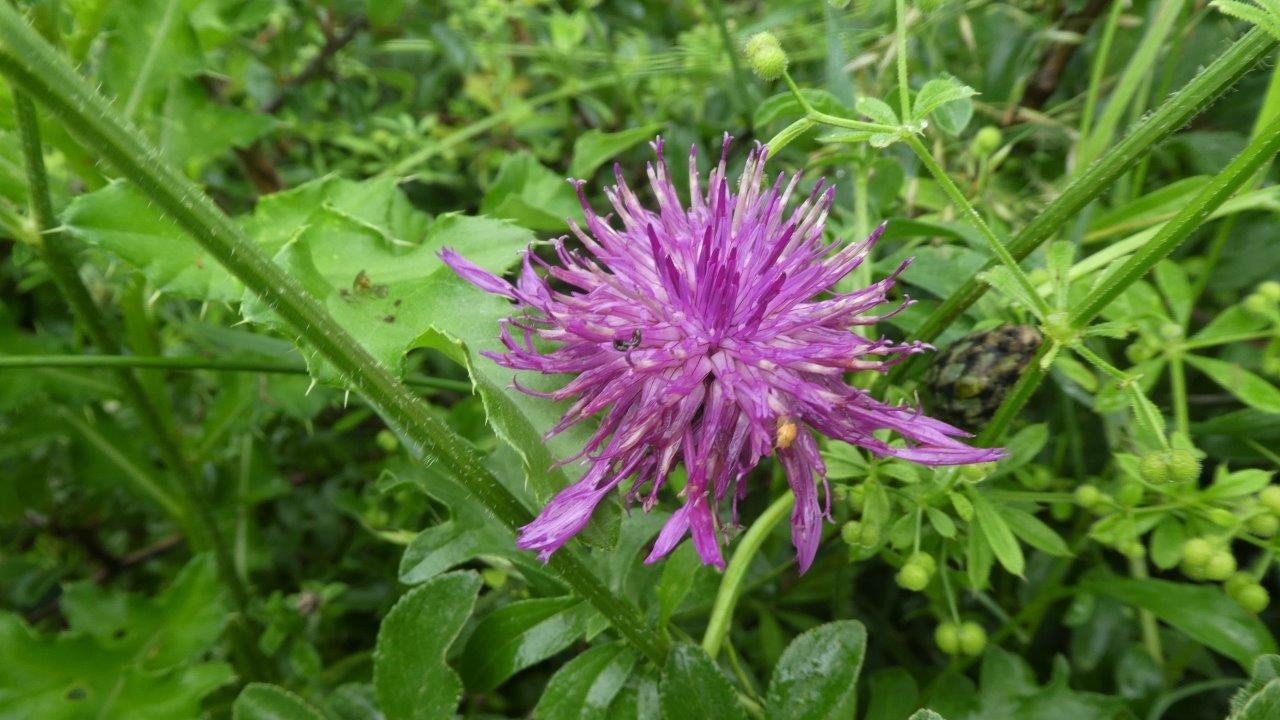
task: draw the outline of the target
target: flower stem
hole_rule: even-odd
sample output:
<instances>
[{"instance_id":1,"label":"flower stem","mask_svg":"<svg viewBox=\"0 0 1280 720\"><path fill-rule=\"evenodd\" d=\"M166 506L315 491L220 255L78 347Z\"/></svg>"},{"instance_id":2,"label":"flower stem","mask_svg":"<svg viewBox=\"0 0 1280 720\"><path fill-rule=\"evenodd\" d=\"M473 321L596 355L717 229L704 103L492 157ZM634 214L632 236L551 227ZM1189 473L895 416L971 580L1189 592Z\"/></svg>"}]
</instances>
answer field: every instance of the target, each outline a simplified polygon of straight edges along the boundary
<instances>
[{"instance_id":1,"label":"flower stem","mask_svg":"<svg viewBox=\"0 0 1280 720\"><path fill-rule=\"evenodd\" d=\"M1068 221L1128 170L1136 160L1185 124L1235 83L1276 47L1277 40L1261 29L1255 28L1239 39L1187 84L1162 104L1096 162L1081 171L1063 191L1013 237L1008 245L1010 253L1015 259L1022 259L1067 225ZM975 277L968 280L940 304L917 329L912 339L927 341L935 339L989 290L986 284ZM884 383L897 383L921 360L914 358L896 365L885 378ZM995 266L997 261L986 264L985 270Z\"/></svg>"},{"instance_id":2,"label":"flower stem","mask_svg":"<svg viewBox=\"0 0 1280 720\"><path fill-rule=\"evenodd\" d=\"M399 431L416 453L452 473L494 517L513 529L531 520L530 511L485 468L483 455L432 413L426 403L376 360L299 283L246 238L240 225L221 211L192 181L160 159L136 130L127 126L104 98L92 89L54 49L38 37L10 4L0 2L0 73L56 115L75 137L118 170L249 289L273 307L280 318L338 372L390 426ZM612 623L613 627L651 661L660 664L665 656L666 642L645 623L632 604L612 593L572 548L565 548L552 557L549 567Z\"/></svg>"},{"instance_id":3,"label":"flower stem","mask_svg":"<svg viewBox=\"0 0 1280 720\"><path fill-rule=\"evenodd\" d=\"M791 491L787 491L770 505L740 539L721 580L701 645L712 658L716 657L728 634L733 614L747 570L766 537L787 515L794 505L795 497Z\"/></svg>"},{"instance_id":4,"label":"flower stem","mask_svg":"<svg viewBox=\"0 0 1280 720\"><path fill-rule=\"evenodd\" d=\"M925 146L914 134L903 132L902 139L916 154L967 221L977 229L999 261L1011 274L1027 295L1036 305L1034 309L1042 319L1048 316L1050 310L1008 249L995 235L976 210Z\"/></svg>"}]
</instances>

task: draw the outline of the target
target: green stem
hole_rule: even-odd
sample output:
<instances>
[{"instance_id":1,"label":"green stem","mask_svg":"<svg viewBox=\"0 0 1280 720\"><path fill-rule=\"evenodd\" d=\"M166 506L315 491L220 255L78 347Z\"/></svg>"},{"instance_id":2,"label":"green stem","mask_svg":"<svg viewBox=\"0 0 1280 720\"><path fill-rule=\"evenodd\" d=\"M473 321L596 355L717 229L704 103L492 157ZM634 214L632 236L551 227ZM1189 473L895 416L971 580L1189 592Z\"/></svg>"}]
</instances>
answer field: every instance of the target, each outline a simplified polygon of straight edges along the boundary
<instances>
[{"instance_id":1,"label":"green stem","mask_svg":"<svg viewBox=\"0 0 1280 720\"><path fill-rule=\"evenodd\" d=\"M1150 610L1139 609L1139 617L1143 644L1152 658L1158 666L1164 666L1164 659L1159 632L1155 616ZM1128 562L1131 576L1139 580L1145 580L1149 578L1146 562L1143 558L1130 557Z\"/></svg>"},{"instance_id":2,"label":"green stem","mask_svg":"<svg viewBox=\"0 0 1280 720\"><path fill-rule=\"evenodd\" d=\"M763 543L775 526L783 520L794 506L795 498L791 491L787 491L770 505L739 540L732 557L722 577L709 620L702 641L702 646L712 658L716 657L728 634L734 610L741 591L741 587L751 563Z\"/></svg>"},{"instance_id":3,"label":"green stem","mask_svg":"<svg viewBox=\"0 0 1280 720\"><path fill-rule=\"evenodd\" d=\"M1011 274L1027 295L1037 305L1034 309L1041 318L1048 317L1050 310L1008 249L995 235L976 210L925 146L913 133L902 133L902 139L916 154L967 221L977 229L999 261Z\"/></svg>"},{"instance_id":4,"label":"green stem","mask_svg":"<svg viewBox=\"0 0 1280 720\"><path fill-rule=\"evenodd\" d=\"M882 133L891 134L899 132L901 128L895 126L856 120L832 115L808 108L806 108L807 117L816 122L842 128L875 133Z\"/></svg>"},{"instance_id":5,"label":"green stem","mask_svg":"<svg viewBox=\"0 0 1280 720\"><path fill-rule=\"evenodd\" d=\"M0 73L53 112L78 139L119 171L249 289L273 307L280 318L338 372L420 455L451 472L492 515L509 527L516 528L531 520L530 511L485 468L483 455L432 413L426 403L376 360L299 283L246 238L239 224L226 215L187 177L164 162L136 131L129 129L105 99L94 91L56 51L38 37L10 4L0 2ZM553 555L548 566L613 624L614 628L652 661L660 664L665 656L666 642L647 626L635 607L611 592L571 547Z\"/></svg>"},{"instance_id":6,"label":"green stem","mask_svg":"<svg viewBox=\"0 0 1280 720\"><path fill-rule=\"evenodd\" d=\"M1082 171L1055 200L1050 203L1018 232L1009 243L1009 252L1020 261L1069 223L1070 219L1130 168L1134 161L1183 126L1269 54L1278 41L1262 29L1253 29L1234 43L1199 74L1146 118L1097 162ZM975 277L968 280L937 307L914 334L912 340L932 341L985 294L989 287ZM885 378L884 383L898 382L922 361L914 358L896 366ZM982 269L987 270L999 264L993 260Z\"/></svg>"},{"instance_id":7,"label":"green stem","mask_svg":"<svg viewBox=\"0 0 1280 720\"><path fill-rule=\"evenodd\" d=\"M906 26L907 22L905 0L896 0L896 23L895 27L896 41L896 58L901 114L900 118L903 123L907 123L912 116L909 92L909 78L907 64L907 37Z\"/></svg>"},{"instance_id":8,"label":"green stem","mask_svg":"<svg viewBox=\"0 0 1280 720\"><path fill-rule=\"evenodd\" d=\"M186 510L181 503L160 480L152 476L148 471L137 465L112 442L86 421L66 408L59 408L58 415L65 425L70 428L101 455L114 465L121 473L120 477L132 486L139 495L149 497L157 503L163 510L182 524L186 515Z\"/></svg>"},{"instance_id":9,"label":"green stem","mask_svg":"<svg viewBox=\"0 0 1280 720\"><path fill-rule=\"evenodd\" d=\"M1174 416L1174 426L1176 431L1184 437L1190 437L1187 388L1184 362L1181 352L1176 352L1170 358L1170 379Z\"/></svg>"},{"instance_id":10,"label":"green stem","mask_svg":"<svg viewBox=\"0 0 1280 720\"><path fill-rule=\"evenodd\" d=\"M1082 111L1079 132L1080 137L1087 137L1093 121L1105 74L1110 52L1115 36L1119 18L1125 6L1123 2L1113 2L1104 25L1103 35L1099 42L1098 51L1091 67L1089 84L1086 94L1084 107Z\"/></svg>"},{"instance_id":11,"label":"green stem","mask_svg":"<svg viewBox=\"0 0 1280 720\"><path fill-rule=\"evenodd\" d=\"M1081 343L1078 343L1071 348L1075 353L1119 382L1124 391L1129 395L1131 405L1136 421L1155 437L1159 439L1165 450L1170 448L1165 429L1164 419L1156 413L1154 404L1146 397L1138 383L1139 378L1126 373L1117 368Z\"/></svg>"},{"instance_id":12,"label":"green stem","mask_svg":"<svg viewBox=\"0 0 1280 720\"><path fill-rule=\"evenodd\" d=\"M726 21L723 5L723 0L711 0L710 6L713 17L717 25L724 46L724 50L728 57L733 77L732 90L733 101L746 123L751 124L751 113L749 107L750 87L739 60L739 55Z\"/></svg>"},{"instance_id":13,"label":"green stem","mask_svg":"<svg viewBox=\"0 0 1280 720\"><path fill-rule=\"evenodd\" d=\"M0 369L45 368L136 368L193 371L198 370L304 375L310 374L305 365L279 361L208 358L196 356L77 355L0 355ZM405 380L406 384L427 388L465 393L471 392L471 385L464 381L424 376L411 376Z\"/></svg>"}]
</instances>

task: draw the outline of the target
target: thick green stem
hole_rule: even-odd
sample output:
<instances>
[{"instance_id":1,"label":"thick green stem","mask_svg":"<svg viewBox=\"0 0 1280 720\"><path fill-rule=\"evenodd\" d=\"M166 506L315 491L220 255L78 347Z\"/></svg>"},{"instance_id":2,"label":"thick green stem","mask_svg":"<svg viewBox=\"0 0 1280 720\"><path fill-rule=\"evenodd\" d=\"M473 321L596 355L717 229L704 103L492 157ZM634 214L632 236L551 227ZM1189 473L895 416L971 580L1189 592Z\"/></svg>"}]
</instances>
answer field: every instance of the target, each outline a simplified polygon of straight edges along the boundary
<instances>
[{"instance_id":1,"label":"thick green stem","mask_svg":"<svg viewBox=\"0 0 1280 720\"><path fill-rule=\"evenodd\" d=\"M737 601L741 593L742 585L751 562L770 533L788 514L794 506L795 498L791 491L787 491L770 505L739 540L732 557L722 577L701 645L714 659L727 638Z\"/></svg>"},{"instance_id":2,"label":"thick green stem","mask_svg":"<svg viewBox=\"0 0 1280 720\"><path fill-rule=\"evenodd\" d=\"M202 370L214 371L304 375L310 374L303 364L263 360L249 360L179 356L91 355L0 355L0 369L51 368L138 368L189 371ZM425 388L467 393L471 392L471 385L464 381L424 376L411 376L405 379L406 384Z\"/></svg>"},{"instance_id":3,"label":"thick green stem","mask_svg":"<svg viewBox=\"0 0 1280 720\"><path fill-rule=\"evenodd\" d=\"M401 433L411 448L452 473L495 518L512 528L528 523L531 512L484 467L484 456L432 414L424 401L377 361L294 279L245 237L243 230L183 174L159 160L159 156L74 69L30 28L10 5L0 2L0 73L55 114L80 141L90 147L135 185L249 289L273 307L278 316L337 370L385 421ZM548 565L581 596L596 607L613 626L651 660L660 664L665 656L666 642L644 623L636 608L610 591L571 548L556 553Z\"/></svg>"},{"instance_id":4,"label":"thick green stem","mask_svg":"<svg viewBox=\"0 0 1280 720\"><path fill-rule=\"evenodd\" d=\"M1254 29L1239 39L1191 81L1166 101L1096 162L1081 172L1056 199L1050 203L1015 235L1007 245L1014 259L1023 259L1063 227L1083 208L1130 168L1133 162L1181 127L1235 83L1274 49L1278 41L1261 29ZM988 286L975 277L967 281L934 310L915 333L913 339L932 341L986 293ZM887 382L896 382L907 375L919 360L915 359L898 364L887 376ZM983 270L995 267L998 263L992 260Z\"/></svg>"},{"instance_id":5,"label":"thick green stem","mask_svg":"<svg viewBox=\"0 0 1280 720\"><path fill-rule=\"evenodd\" d=\"M913 134L903 132L903 140L916 154L966 220L978 230L999 262L1006 268L1027 295L1037 305L1034 309L1041 318L1047 317L1050 310L1008 249L995 235L976 210L920 140Z\"/></svg>"},{"instance_id":6,"label":"thick green stem","mask_svg":"<svg viewBox=\"0 0 1280 720\"><path fill-rule=\"evenodd\" d=\"M900 119L904 124L912 117L909 88L909 79L907 63L907 37L906 26L907 22L905 0L896 0L896 23L895 27L896 39L896 58L901 114Z\"/></svg>"}]
</instances>

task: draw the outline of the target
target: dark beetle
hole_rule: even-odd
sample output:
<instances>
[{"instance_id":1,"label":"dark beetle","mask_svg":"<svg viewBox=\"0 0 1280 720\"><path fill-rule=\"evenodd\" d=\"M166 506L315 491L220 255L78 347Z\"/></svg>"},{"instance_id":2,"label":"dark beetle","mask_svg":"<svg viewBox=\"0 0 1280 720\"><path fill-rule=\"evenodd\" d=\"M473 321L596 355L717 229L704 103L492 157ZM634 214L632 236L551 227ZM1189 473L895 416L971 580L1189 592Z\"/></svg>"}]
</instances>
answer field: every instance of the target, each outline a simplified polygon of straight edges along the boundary
<instances>
[{"instance_id":1,"label":"dark beetle","mask_svg":"<svg viewBox=\"0 0 1280 720\"><path fill-rule=\"evenodd\" d=\"M940 353L925 376L925 383L932 398L933 414L941 419L971 431L977 431L990 420L1043 341L1035 327L1012 324L965 336Z\"/></svg>"}]
</instances>

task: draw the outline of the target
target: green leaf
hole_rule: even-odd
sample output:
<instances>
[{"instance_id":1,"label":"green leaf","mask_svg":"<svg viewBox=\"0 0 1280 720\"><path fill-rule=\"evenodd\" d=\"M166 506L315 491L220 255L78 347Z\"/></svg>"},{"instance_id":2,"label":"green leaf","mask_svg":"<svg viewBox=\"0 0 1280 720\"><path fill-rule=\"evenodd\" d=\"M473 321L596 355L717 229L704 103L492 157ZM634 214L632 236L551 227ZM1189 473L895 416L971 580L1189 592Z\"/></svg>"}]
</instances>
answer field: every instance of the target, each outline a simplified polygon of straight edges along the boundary
<instances>
[{"instance_id":1,"label":"green leaf","mask_svg":"<svg viewBox=\"0 0 1280 720\"><path fill-rule=\"evenodd\" d=\"M300 697L279 686L257 683L252 683L244 688L236 699L232 709L232 720L324 720L323 714Z\"/></svg>"},{"instance_id":2,"label":"green leaf","mask_svg":"<svg viewBox=\"0 0 1280 720\"><path fill-rule=\"evenodd\" d=\"M1269 322L1265 319L1247 312L1237 304L1227 308L1214 317L1208 324L1190 338L1191 342L1206 346L1219 344L1235 340L1238 336L1257 332L1266 328Z\"/></svg>"},{"instance_id":3,"label":"green leaf","mask_svg":"<svg viewBox=\"0 0 1280 720\"><path fill-rule=\"evenodd\" d=\"M1231 713L1229 717L1234 720L1250 700L1257 695L1268 685L1280 678L1280 655L1268 655L1257 658L1253 665L1249 680L1245 685L1237 690L1230 700Z\"/></svg>"},{"instance_id":4,"label":"green leaf","mask_svg":"<svg viewBox=\"0 0 1280 720\"><path fill-rule=\"evenodd\" d=\"M1032 297L1026 290L1014 277L1008 269L1002 266L997 266L978 274L979 279L998 291L1003 295L1014 301L1025 310L1034 311L1036 304Z\"/></svg>"},{"instance_id":5,"label":"green leaf","mask_svg":"<svg viewBox=\"0 0 1280 720\"><path fill-rule=\"evenodd\" d=\"M481 213L496 218L509 220L520 226L533 230L560 231L567 229L567 218L581 218L581 207L575 192L567 180L540 164L534 156L525 151L507 157L503 162L497 176L487 190L480 204Z\"/></svg>"},{"instance_id":6,"label":"green leaf","mask_svg":"<svg viewBox=\"0 0 1280 720\"><path fill-rule=\"evenodd\" d=\"M687 643L681 643L674 646L669 652L660 683L660 699L663 720L745 720L745 714L736 697L733 687L701 647Z\"/></svg>"},{"instance_id":7,"label":"green leaf","mask_svg":"<svg viewBox=\"0 0 1280 720\"><path fill-rule=\"evenodd\" d=\"M663 562L662 574L656 586L655 591L659 607L659 625L664 627L692 588L694 581L703 567L701 561L691 543L684 543L676 548Z\"/></svg>"},{"instance_id":8,"label":"green leaf","mask_svg":"<svg viewBox=\"0 0 1280 720\"><path fill-rule=\"evenodd\" d=\"M54 636L38 635L17 616L0 612L0 657L21 659L15 662L0 662L0 717L37 718L125 717L142 720L166 720L176 717L198 717L202 699L235 676L227 663L202 661L220 635L227 613L208 555L194 557L165 592L153 599L82 585L69 587L71 594L63 599L71 629Z\"/></svg>"},{"instance_id":9,"label":"green leaf","mask_svg":"<svg viewBox=\"0 0 1280 720\"><path fill-rule=\"evenodd\" d=\"M1236 661L1244 668L1249 668L1258 655L1277 652L1275 639L1258 618L1247 613L1217 587L1186 584L1153 579L1142 580L1106 575L1097 575L1084 579L1082 589L1152 612L1158 618L1195 640Z\"/></svg>"},{"instance_id":10,"label":"green leaf","mask_svg":"<svg viewBox=\"0 0 1280 720\"><path fill-rule=\"evenodd\" d=\"M1219 500L1240 497L1256 493L1271 484L1274 473L1256 468L1239 470L1227 473L1224 466L1218 466L1218 471L1211 486L1202 492L1201 499L1206 500Z\"/></svg>"},{"instance_id":11,"label":"green leaf","mask_svg":"<svg viewBox=\"0 0 1280 720\"><path fill-rule=\"evenodd\" d=\"M913 114L915 120L923 119L931 113L942 106L969 98L977 94L976 90L962 83L953 77L945 76L927 81L916 94L914 103ZM970 103L970 114L973 109Z\"/></svg>"},{"instance_id":12,"label":"green leaf","mask_svg":"<svg viewBox=\"0 0 1280 720\"><path fill-rule=\"evenodd\" d=\"M623 688L638 658L634 651L619 642L591 648L568 662L553 675L533 712L533 720L603 720L610 717L609 709L614 699Z\"/></svg>"},{"instance_id":13,"label":"green leaf","mask_svg":"<svg viewBox=\"0 0 1280 720\"><path fill-rule=\"evenodd\" d=\"M1200 370L1246 405L1269 413L1280 413L1280 390L1266 381L1236 364L1192 354L1184 356L1188 363Z\"/></svg>"},{"instance_id":14,"label":"green leaf","mask_svg":"<svg viewBox=\"0 0 1280 720\"><path fill-rule=\"evenodd\" d=\"M1070 549L1058 533L1038 518L1028 512L1007 506L1000 509L1000 514L1012 530L1014 534L1030 545L1048 554L1063 557L1071 555Z\"/></svg>"},{"instance_id":15,"label":"green leaf","mask_svg":"<svg viewBox=\"0 0 1280 720\"><path fill-rule=\"evenodd\" d=\"M662 126L658 122L611 133L607 133L596 129L589 130L581 135L575 140L572 159L569 170L569 175L574 178L589 179L601 165L640 142L653 139Z\"/></svg>"},{"instance_id":16,"label":"green leaf","mask_svg":"<svg viewBox=\"0 0 1280 720\"><path fill-rule=\"evenodd\" d=\"M160 128L158 144L163 154L178 167L183 167L193 176L209 162L224 156L233 147L247 147L274 129L277 123L272 117L215 101L201 81L190 79L175 84L169 92L165 104L165 119Z\"/></svg>"},{"instance_id":17,"label":"green leaf","mask_svg":"<svg viewBox=\"0 0 1280 720\"><path fill-rule=\"evenodd\" d=\"M458 671L469 691L480 693L491 691L518 672L556 654L583 636L593 611L577 597L557 597L517 601L499 608L483 618L468 639L463 653L457 662Z\"/></svg>"},{"instance_id":18,"label":"green leaf","mask_svg":"<svg viewBox=\"0 0 1280 720\"><path fill-rule=\"evenodd\" d=\"M1272 720L1280 716L1280 680L1273 680L1249 700L1237 715L1233 715L1231 720Z\"/></svg>"},{"instance_id":19,"label":"green leaf","mask_svg":"<svg viewBox=\"0 0 1280 720\"><path fill-rule=\"evenodd\" d=\"M63 228L88 245L99 247L141 269L158 290L191 299L222 301L238 300L243 291L240 284L169 219L164 216L137 190L123 181L116 181L102 189L76 197L62 213Z\"/></svg>"},{"instance_id":20,"label":"green leaf","mask_svg":"<svg viewBox=\"0 0 1280 720\"><path fill-rule=\"evenodd\" d=\"M1157 286L1160 290L1169 306L1173 319L1184 326L1189 319L1194 298L1192 286L1185 271L1179 263L1166 259L1157 264L1154 271Z\"/></svg>"},{"instance_id":21,"label":"green leaf","mask_svg":"<svg viewBox=\"0 0 1280 720\"><path fill-rule=\"evenodd\" d=\"M183 0L135 0L130 2L105 4L109 14L105 23L109 31L101 35L106 46L102 64L102 71L107 91L118 98L117 107L130 111L132 119L148 116L145 111L157 109L161 97L173 81L193 76L206 69L206 62L197 37L188 20L187 5Z\"/></svg>"},{"instance_id":22,"label":"green leaf","mask_svg":"<svg viewBox=\"0 0 1280 720\"><path fill-rule=\"evenodd\" d=\"M855 105L857 113L866 117L876 123L898 127L901 122L894 110L886 103L880 99L864 95L857 98Z\"/></svg>"},{"instance_id":23,"label":"green leaf","mask_svg":"<svg viewBox=\"0 0 1280 720\"><path fill-rule=\"evenodd\" d=\"M1150 552L1152 561L1159 569L1168 570L1178 565L1181 559L1181 547L1186 537L1183 524L1175 518L1170 516L1163 519L1153 532L1150 541Z\"/></svg>"},{"instance_id":24,"label":"green leaf","mask_svg":"<svg viewBox=\"0 0 1280 720\"><path fill-rule=\"evenodd\" d=\"M976 522L996 558L1004 568L1014 575L1022 576L1025 566L1025 561L1021 548L1003 514L1004 508L998 508L980 492L974 492L970 496L974 506Z\"/></svg>"},{"instance_id":25,"label":"green leaf","mask_svg":"<svg viewBox=\"0 0 1280 720\"><path fill-rule=\"evenodd\" d=\"M446 654L472 612L481 583L479 576L471 572L444 574L412 589L401 598L385 617L379 631L374 653L373 681L379 704L388 720L435 720L452 717L463 689L457 674L445 662Z\"/></svg>"},{"instance_id":26,"label":"green leaf","mask_svg":"<svg viewBox=\"0 0 1280 720\"><path fill-rule=\"evenodd\" d=\"M796 720L829 720L852 717L857 709L856 688L865 652L866 630L858 621L836 621L819 626L799 635L785 650L770 680L766 700L766 717Z\"/></svg>"}]
</instances>

